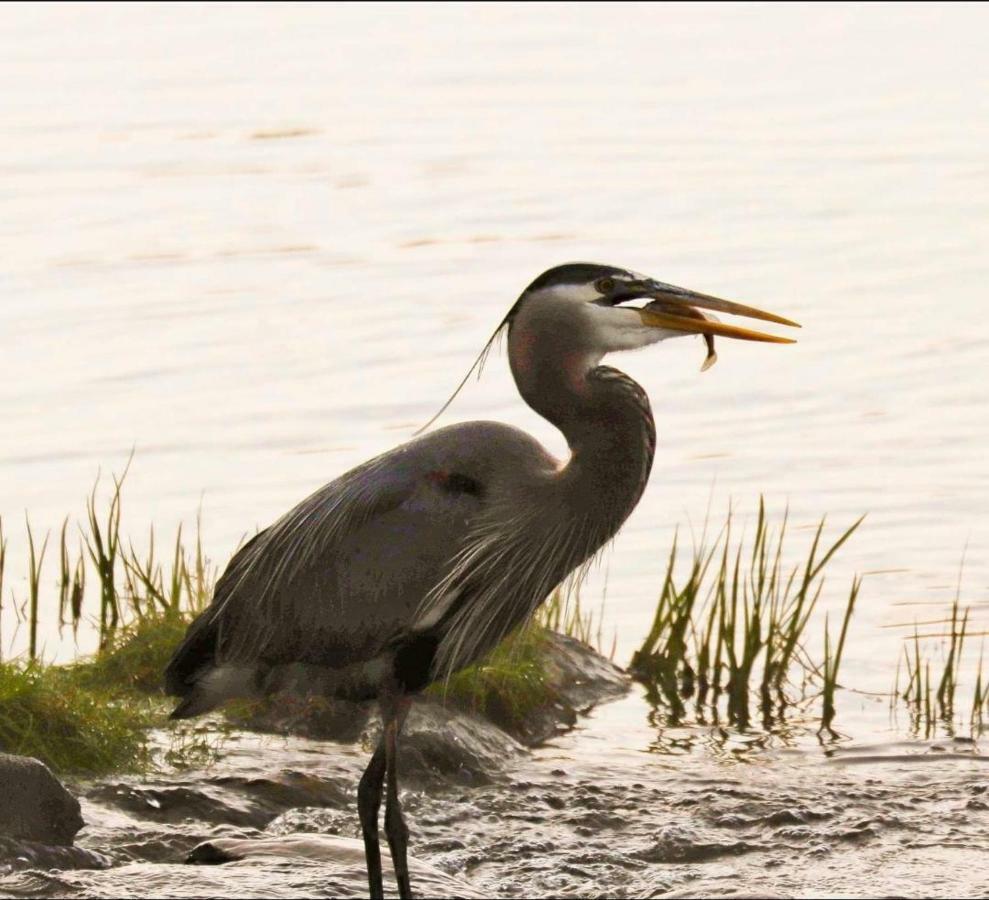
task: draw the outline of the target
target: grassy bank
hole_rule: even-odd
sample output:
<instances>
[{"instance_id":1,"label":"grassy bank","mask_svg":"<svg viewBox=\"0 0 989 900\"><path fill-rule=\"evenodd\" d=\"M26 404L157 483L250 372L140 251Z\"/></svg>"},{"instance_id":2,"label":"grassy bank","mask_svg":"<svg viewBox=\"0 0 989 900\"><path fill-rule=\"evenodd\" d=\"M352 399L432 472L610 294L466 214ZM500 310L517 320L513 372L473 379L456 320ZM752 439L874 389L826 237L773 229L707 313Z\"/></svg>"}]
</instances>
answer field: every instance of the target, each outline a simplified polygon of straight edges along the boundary
<instances>
[{"instance_id":1,"label":"grassy bank","mask_svg":"<svg viewBox=\"0 0 989 900\"><path fill-rule=\"evenodd\" d=\"M165 723L169 707L160 690L162 668L194 615L209 601L216 572L204 554L198 533L188 542L181 529L163 544L152 529L142 548L124 539L122 524L124 475L112 478L102 495L99 479L85 502L84 516L75 529L67 517L55 533L39 534L26 518L27 554L26 596L18 598L10 591L11 602L0 607L0 635L19 630L27 637L25 651L11 659L0 660L0 751L37 757L58 771L88 774L123 769L142 769L153 763L147 738L148 729ZM82 628L96 631L99 652L66 665L50 665L45 662L38 636L57 626L60 635L75 634ZM0 597L4 597L4 579L9 570L8 542L0 519ZM53 571L55 592L46 595L44 585L51 584Z\"/></svg>"},{"instance_id":2,"label":"grassy bank","mask_svg":"<svg viewBox=\"0 0 989 900\"><path fill-rule=\"evenodd\" d=\"M143 768L149 763L145 732L159 716L151 699L122 694L115 687L97 686L77 677L82 667L59 667L28 663L8 662L0 665L0 751L36 757L59 772L96 773L113 770Z\"/></svg>"},{"instance_id":3,"label":"grassy bank","mask_svg":"<svg viewBox=\"0 0 989 900\"><path fill-rule=\"evenodd\" d=\"M192 615L181 611L150 615L122 626L98 654L64 666L20 659L0 663L0 751L36 757L56 771L83 774L146 769L156 764L146 739L150 728L175 728L166 718L174 703L161 692L161 676L170 655L183 635ZM521 721L530 712L554 701L545 651L547 622L563 602L557 594L538 621L510 637L481 662L454 675L448 683L432 686L430 693L457 708L470 710L502 722ZM189 741L182 732L164 754L170 766L204 758L202 741ZM587 618L568 617L572 637L587 633ZM232 722L244 721L243 710L234 709Z\"/></svg>"},{"instance_id":4,"label":"grassy bank","mask_svg":"<svg viewBox=\"0 0 989 900\"><path fill-rule=\"evenodd\" d=\"M0 662L0 750L38 757L59 771L93 773L154 765L147 741L148 728L166 725L170 703L161 693L160 674L189 622L209 601L218 569L205 555L198 533L189 538L180 530L164 543L151 531L140 549L122 537L123 477L112 479L101 503L99 482L88 497L77 545L67 519L54 535L39 533L27 522L26 594L16 598L3 584L11 564L0 519L0 599L6 590L13 601L0 606L0 634L7 635L11 616L28 637L24 654ZM710 541L703 538L687 552L674 541L651 629L629 666L666 722L722 723L740 729L777 727L795 707L829 732L837 715L841 662L861 584L855 580L847 591L840 622L817 613L827 567L858 527L859 521L829 538L823 520L805 549L795 557L789 550L786 513L775 525L761 502L754 532L737 540L731 510ZM599 624L581 608L577 596L568 602L559 592L543 607L535 623L510 637L484 660L430 690L457 706L510 722L551 701L545 631L556 630L602 648ZM907 646L890 699L891 707L908 709L914 733L930 735L938 728L954 730L965 712L973 733L989 718L989 683L980 666L969 710L959 689L962 655L971 648L967 614L957 598L944 635L916 635ZM98 653L69 665L45 665L37 636L57 624L61 630L93 629L98 637ZM940 656L932 650L930 640L940 637L948 649ZM181 763L186 746L181 741L168 761ZM55 569L54 595L43 592ZM815 659L807 648L808 642L823 648ZM187 748L191 758L202 751L194 743Z\"/></svg>"},{"instance_id":5,"label":"grassy bank","mask_svg":"<svg viewBox=\"0 0 989 900\"><path fill-rule=\"evenodd\" d=\"M160 691L161 675L166 661L186 628L190 616L181 612L158 613L123 625L96 655L65 665L51 665L23 658L0 662L0 751L36 757L57 771L94 775L111 770L143 770L154 763L147 740L148 729L166 724L170 704Z\"/></svg>"},{"instance_id":6,"label":"grassy bank","mask_svg":"<svg viewBox=\"0 0 989 900\"><path fill-rule=\"evenodd\" d=\"M172 727L166 718L172 704L162 693L161 679L166 663L193 618L209 602L218 568L204 554L198 531L188 542L181 529L169 540L161 543L152 529L140 549L124 539L123 516L123 476L111 479L101 503L99 481L88 497L77 546L67 519L56 533L40 535L27 519L27 595L0 610L0 633L4 633L4 614L27 633L26 653L0 662L0 751L37 757L58 771L88 774L154 765L146 737L151 727ZM589 642L593 637L594 619L558 593L543 607L535 624L511 636L484 661L461 672L432 692L454 705L507 720L521 719L528 711L551 701L543 636L548 627ZM98 636L98 652L68 665L47 665L37 637L56 622L61 633L93 628ZM0 598L9 566L8 545L0 519ZM201 747L178 740L167 761L180 764L185 753L199 756ZM45 595L43 588L51 570L56 568L55 595Z\"/></svg>"}]
</instances>

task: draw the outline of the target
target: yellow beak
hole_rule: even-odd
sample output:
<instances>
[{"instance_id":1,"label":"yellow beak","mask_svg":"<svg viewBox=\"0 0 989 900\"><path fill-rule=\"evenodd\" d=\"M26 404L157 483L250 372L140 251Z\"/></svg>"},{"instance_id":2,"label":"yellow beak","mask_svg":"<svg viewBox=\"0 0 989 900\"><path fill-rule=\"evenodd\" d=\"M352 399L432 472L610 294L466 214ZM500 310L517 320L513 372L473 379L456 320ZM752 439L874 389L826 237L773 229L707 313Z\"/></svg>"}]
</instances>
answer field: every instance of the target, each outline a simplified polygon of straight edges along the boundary
<instances>
[{"instance_id":1,"label":"yellow beak","mask_svg":"<svg viewBox=\"0 0 989 900\"><path fill-rule=\"evenodd\" d=\"M731 314L794 327L800 327L798 323L778 315L741 304L658 282L652 281L649 285L648 297L653 298L649 304L638 311L643 324L670 330L714 336L714 335L744 340L784 344L795 343L794 339L778 336L724 323L705 316L698 309L709 309Z\"/></svg>"},{"instance_id":2,"label":"yellow beak","mask_svg":"<svg viewBox=\"0 0 989 900\"><path fill-rule=\"evenodd\" d=\"M637 311L644 325L689 333L720 336L752 341L787 344L796 343L795 339L765 333L708 319L699 312L692 316L684 310L684 314L674 314L656 311L647 307Z\"/></svg>"}]
</instances>

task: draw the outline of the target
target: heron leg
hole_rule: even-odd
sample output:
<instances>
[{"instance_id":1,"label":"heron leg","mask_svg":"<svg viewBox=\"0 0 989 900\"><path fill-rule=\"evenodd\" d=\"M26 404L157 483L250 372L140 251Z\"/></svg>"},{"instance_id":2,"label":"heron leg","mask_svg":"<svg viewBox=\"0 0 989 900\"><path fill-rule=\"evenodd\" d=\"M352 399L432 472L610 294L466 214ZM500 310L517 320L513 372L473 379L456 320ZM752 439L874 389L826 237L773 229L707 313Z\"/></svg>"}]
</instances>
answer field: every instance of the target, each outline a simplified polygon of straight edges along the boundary
<instances>
[{"instance_id":1,"label":"heron leg","mask_svg":"<svg viewBox=\"0 0 989 900\"><path fill-rule=\"evenodd\" d=\"M387 775L385 830L393 862L401 900L407 900L412 896L407 856L408 829L405 822L398 793L398 767L397 763L399 735L411 702L409 697L399 696L391 703L383 705L385 758Z\"/></svg>"},{"instance_id":2,"label":"heron leg","mask_svg":"<svg viewBox=\"0 0 989 900\"><path fill-rule=\"evenodd\" d=\"M385 741L381 740L375 750L360 781L358 789L358 809L364 841L369 887L370 900L380 900L384 897L383 891L382 870L378 830L378 817L386 768Z\"/></svg>"}]
</instances>

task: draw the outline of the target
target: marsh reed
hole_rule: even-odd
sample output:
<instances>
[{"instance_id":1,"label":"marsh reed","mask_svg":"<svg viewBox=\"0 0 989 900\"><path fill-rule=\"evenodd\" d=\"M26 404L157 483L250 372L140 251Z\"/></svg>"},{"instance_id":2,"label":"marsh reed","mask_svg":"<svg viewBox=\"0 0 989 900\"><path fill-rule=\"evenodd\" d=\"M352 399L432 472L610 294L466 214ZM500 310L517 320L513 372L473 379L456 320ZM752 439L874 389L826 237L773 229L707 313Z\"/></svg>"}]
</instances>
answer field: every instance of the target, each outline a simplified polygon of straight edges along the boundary
<instances>
[{"instance_id":1,"label":"marsh reed","mask_svg":"<svg viewBox=\"0 0 989 900\"><path fill-rule=\"evenodd\" d=\"M192 616L205 605L212 593L216 570L203 552L198 525L194 539L187 543L180 526L162 557L153 527L146 546L139 549L123 538L122 494L127 468L120 477L113 476L109 497L101 502L99 477L86 499L84 520L75 528L67 517L57 532L57 553L50 553L51 531L40 534L26 516L26 592L19 598L3 580L9 576L8 539L0 519L0 637L4 648L16 644L17 629L26 625L26 643L22 637L18 652L0 660L0 751L37 757L59 771L93 773L151 765L147 729L163 720L168 711L161 695L161 672ZM95 630L98 650L95 656L80 658L67 665L47 665L41 639L54 626L72 629L74 637L82 624ZM168 751L175 758L200 751L196 741L185 740ZM51 557L57 556L58 576L50 581ZM46 595L49 582L56 590Z\"/></svg>"},{"instance_id":2,"label":"marsh reed","mask_svg":"<svg viewBox=\"0 0 989 900\"><path fill-rule=\"evenodd\" d=\"M760 713L763 726L770 729L796 701L791 676L797 666L804 676L803 697L808 684L816 684L823 699L822 724L828 728L835 715L834 701L842 652L861 582L853 582L838 640L832 647L825 622L825 659L819 664L807 658L803 640L823 589L825 568L863 521L858 519L825 547L825 519L820 521L802 563L790 566L785 564L788 512L776 529L769 522L762 497L752 538L734 540L734 514L731 508L713 540L708 544L705 531L683 567L679 540L674 539L651 630L631 661L630 672L646 685L650 700L663 709L670 723L681 723L691 711L699 721L722 721L743 729L750 727L754 711Z\"/></svg>"},{"instance_id":3,"label":"marsh reed","mask_svg":"<svg viewBox=\"0 0 989 900\"><path fill-rule=\"evenodd\" d=\"M85 501L85 519L74 532L67 517L58 532L57 611L43 604L45 566L51 532L38 536L29 518L25 517L27 544L27 596L19 603L11 596L12 603L6 608L2 603L8 542L0 519L0 636L5 635L3 619L5 611L12 611L18 625L27 624L27 658L31 663L42 661L43 649L39 644L39 631L45 630L46 616L56 617L59 629L70 627L75 634L84 620L95 628L100 653L113 648L121 635L141 623L168 618L187 620L204 607L210 598L216 570L203 552L198 517L195 537L187 543L180 524L163 560L153 524L145 548L139 548L122 538L122 492L128 469L120 476L113 476L110 493L101 509L99 477ZM96 594L86 588L95 584Z\"/></svg>"},{"instance_id":4,"label":"marsh reed","mask_svg":"<svg viewBox=\"0 0 989 900\"><path fill-rule=\"evenodd\" d=\"M967 724L973 738L984 732L989 716L989 686L983 674L984 652L984 633L979 635L983 640L980 644L971 701L967 707L961 705L963 657L967 639L973 636L969 630L970 609L962 608L959 589L943 622L948 631L921 634L918 625L914 625L912 635L904 640L903 654L897 668L890 704L894 714L898 703L905 706L909 714L910 730L918 736L931 739L941 732L953 737ZM901 673L905 673L906 683L901 687Z\"/></svg>"}]
</instances>

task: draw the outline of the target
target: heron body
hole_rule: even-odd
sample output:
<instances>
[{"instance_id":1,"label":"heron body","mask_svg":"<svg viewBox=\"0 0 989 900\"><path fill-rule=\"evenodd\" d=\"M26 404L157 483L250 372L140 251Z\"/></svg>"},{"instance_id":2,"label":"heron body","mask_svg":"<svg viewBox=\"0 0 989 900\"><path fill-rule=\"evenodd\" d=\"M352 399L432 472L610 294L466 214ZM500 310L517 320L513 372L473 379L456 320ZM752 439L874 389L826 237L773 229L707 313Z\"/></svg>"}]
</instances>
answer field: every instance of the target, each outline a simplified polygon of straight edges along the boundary
<instances>
[{"instance_id":1,"label":"heron body","mask_svg":"<svg viewBox=\"0 0 989 900\"><path fill-rule=\"evenodd\" d=\"M526 289L496 332L507 331L509 360L521 397L565 435L571 454L561 462L524 431L492 421L465 422L424 434L357 467L312 494L238 551L218 582L212 603L193 624L165 670L168 691L182 698L173 716L199 715L237 696L257 696L292 687L358 700L379 699L385 732L360 785L359 804L373 897L382 892L377 816L386 777L388 789L385 823L401 895L410 896L405 846L407 837L397 793L398 737L410 698L430 683L477 661L531 616L556 586L586 563L615 535L642 495L652 466L656 432L648 398L642 388L619 370L599 364L606 353L634 349L688 332L760 340L784 340L720 323L694 308L710 308L791 324L776 316L664 284L615 267L577 263L549 269ZM624 305L646 299L644 308Z\"/></svg>"}]
</instances>

